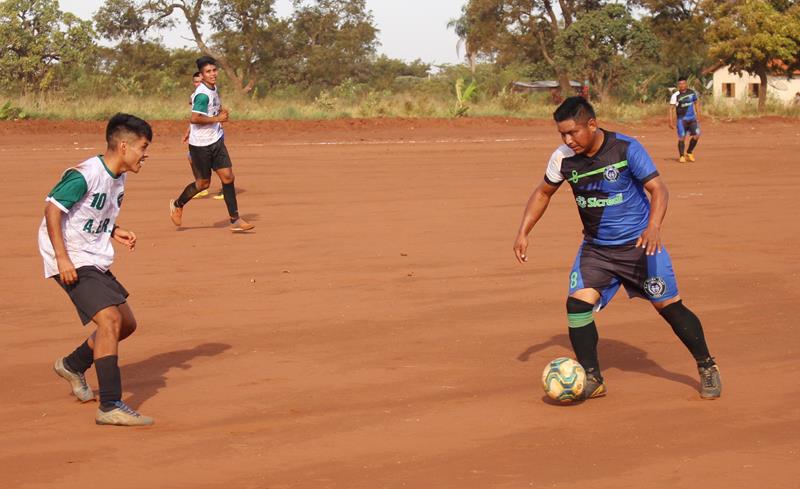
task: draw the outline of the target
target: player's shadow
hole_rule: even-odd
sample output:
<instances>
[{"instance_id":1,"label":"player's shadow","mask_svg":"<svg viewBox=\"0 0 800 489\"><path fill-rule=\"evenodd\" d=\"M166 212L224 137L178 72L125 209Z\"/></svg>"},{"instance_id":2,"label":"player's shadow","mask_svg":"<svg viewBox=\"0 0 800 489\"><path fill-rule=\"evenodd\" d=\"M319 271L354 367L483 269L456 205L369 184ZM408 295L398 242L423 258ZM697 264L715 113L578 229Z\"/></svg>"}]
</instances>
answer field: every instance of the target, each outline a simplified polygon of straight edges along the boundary
<instances>
[{"instance_id":1,"label":"player's shadow","mask_svg":"<svg viewBox=\"0 0 800 489\"><path fill-rule=\"evenodd\" d=\"M696 390L700 388L699 380L686 375L668 371L648 357L648 353L644 350L618 340L600 338L598 347L601 368L605 371L616 368L620 370L637 372L685 384ZM559 334L542 343L531 346L517 356L517 360L526 362L535 354L541 351L554 346L563 347L571 352L571 345L567 334Z\"/></svg>"},{"instance_id":2,"label":"player's shadow","mask_svg":"<svg viewBox=\"0 0 800 489\"><path fill-rule=\"evenodd\" d=\"M218 343L204 343L189 349L179 350L157 354L145 360L121 367L121 374L124 386L131 390L133 394L124 401L136 410L147 400L156 395L161 388L166 387L168 379L167 375L170 370L175 368L185 370L192 368L191 361L198 357L209 357L218 355L232 347L228 344Z\"/></svg>"}]
</instances>

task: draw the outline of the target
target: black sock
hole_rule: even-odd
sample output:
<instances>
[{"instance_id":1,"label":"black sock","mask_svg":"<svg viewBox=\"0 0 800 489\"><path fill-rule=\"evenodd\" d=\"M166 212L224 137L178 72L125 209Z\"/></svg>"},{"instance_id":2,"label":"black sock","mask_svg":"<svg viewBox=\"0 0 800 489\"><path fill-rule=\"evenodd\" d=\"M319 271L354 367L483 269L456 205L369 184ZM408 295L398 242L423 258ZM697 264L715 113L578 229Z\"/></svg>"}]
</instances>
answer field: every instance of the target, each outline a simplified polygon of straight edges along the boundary
<instances>
[{"instance_id":1,"label":"black sock","mask_svg":"<svg viewBox=\"0 0 800 489\"><path fill-rule=\"evenodd\" d=\"M714 365L715 363L709 352L705 339L701 323L695 314L683 305L682 300L669 305L662 309L660 313L665 320L670 324L675 333L690 352L697 362L698 366L708 367Z\"/></svg>"},{"instance_id":2,"label":"black sock","mask_svg":"<svg viewBox=\"0 0 800 489\"><path fill-rule=\"evenodd\" d=\"M113 409L113 403L121 400L122 391L120 370L118 366L118 355L112 355L97 359L95 362L95 369L97 373L100 397L100 408L105 411Z\"/></svg>"},{"instance_id":3,"label":"black sock","mask_svg":"<svg viewBox=\"0 0 800 489\"><path fill-rule=\"evenodd\" d=\"M64 358L65 367L69 370L75 373L83 373L90 368L93 362L93 350L88 346L88 339L71 353L71 354Z\"/></svg>"},{"instance_id":4,"label":"black sock","mask_svg":"<svg viewBox=\"0 0 800 489\"><path fill-rule=\"evenodd\" d=\"M222 183L222 191L224 198L225 203L232 223L239 219L238 206L236 197L236 193L234 183Z\"/></svg>"},{"instance_id":5,"label":"black sock","mask_svg":"<svg viewBox=\"0 0 800 489\"><path fill-rule=\"evenodd\" d=\"M691 138L689 144L688 149L688 153L693 153L694 150L698 142L698 139Z\"/></svg>"},{"instance_id":6,"label":"black sock","mask_svg":"<svg viewBox=\"0 0 800 489\"><path fill-rule=\"evenodd\" d=\"M175 207L182 207L192 199L199 191L196 186L195 182L193 182L187 185L182 193L175 202Z\"/></svg>"},{"instance_id":7,"label":"black sock","mask_svg":"<svg viewBox=\"0 0 800 489\"><path fill-rule=\"evenodd\" d=\"M679 155L682 156L684 155L685 146L685 142L682 140L681 139L678 143Z\"/></svg>"},{"instance_id":8,"label":"black sock","mask_svg":"<svg viewBox=\"0 0 800 489\"><path fill-rule=\"evenodd\" d=\"M582 326L577 327L570 325L569 330L569 337L578 361L585 370L594 372L595 376L601 379L597 352L597 348L599 337L595 322L592 319L590 322ZM579 315L590 316L594 306L584 301L570 297L567 300L567 309L568 315Z\"/></svg>"}]
</instances>

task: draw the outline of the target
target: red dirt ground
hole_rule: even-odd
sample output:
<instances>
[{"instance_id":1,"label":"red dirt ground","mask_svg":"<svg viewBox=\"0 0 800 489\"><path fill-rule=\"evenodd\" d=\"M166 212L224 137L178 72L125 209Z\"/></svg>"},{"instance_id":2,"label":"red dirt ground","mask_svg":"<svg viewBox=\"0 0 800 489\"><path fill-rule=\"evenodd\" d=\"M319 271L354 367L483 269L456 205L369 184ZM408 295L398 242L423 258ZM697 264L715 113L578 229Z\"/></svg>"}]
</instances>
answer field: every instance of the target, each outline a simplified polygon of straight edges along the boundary
<instances>
[{"instance_id":1,"label":"red dirt ground","mask_svg":"<svg viewBox=\"0 0 800 489\"><path fill-rule=\"evenodd\" d=\"M102 123L24 122L0 124L0 155L7 171L0 182L1 263L0 487L9 489L82 487L232 489L339 488L798 488L798 347L798 227L791 208L800 174L800 128L797 122L777 119L704 124L696 164L678 165L674 137L663 120L624 128L624 132L642 139L672 190L665 233L685 302L700 316L724 377L723 399L701 402L694 363L663 320L642 300L628 301L622 293L599 317L601 360L609 389L608 397L566 407L545 402L539 382L542 367L553 358L569 354L564 305L568 271L580 240L580 223L568 189L562 189L532 236L529 264L517 265L511 248L523 207L559 137L550 121L448 120L229 123L226 138L234 163L243 215L258 226L253 234L233 235L226 230L224 203L209 198L190 202L184 214L185 229L176 230L168 219L167 204L191 179L179 122L158 123L150 160L139 175L130 175L120 223L139 234L135 253L119 250L114 272L130 291L140 330L120 348L126 401L158 421L153 428L136 429L94 426L95 404L81 405L68 395L67 385L52 372L52 362L78 345L86 334L64 292L44 278L35 240L45 196L65 168L103 150Z\"/></svg>"}]
</instances>

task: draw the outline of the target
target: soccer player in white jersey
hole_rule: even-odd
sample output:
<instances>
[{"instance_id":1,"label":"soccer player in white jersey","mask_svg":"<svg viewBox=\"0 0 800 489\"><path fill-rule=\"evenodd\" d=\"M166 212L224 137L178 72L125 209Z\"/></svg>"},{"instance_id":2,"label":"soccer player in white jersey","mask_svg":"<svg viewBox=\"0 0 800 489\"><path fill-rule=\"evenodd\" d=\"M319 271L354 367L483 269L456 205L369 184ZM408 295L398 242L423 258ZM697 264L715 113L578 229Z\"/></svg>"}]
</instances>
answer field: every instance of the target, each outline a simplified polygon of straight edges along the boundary
<instances>
[{"instance_id":1,"label":"soccer player in white jersey","mask_svg":"<svg viewBox=\"0 0 800 489\"><path fill-rule=\"evenodd\" d=\"M212 169L216 172L222 183L222 190L230 220L230 230L236 232L252 230L254 226L240 217L238 207L231 161L224 141L222 123L228 120L229 110L222 106L216 82L218 72L215 60L209 56L203 56L197 60L197 66L202 78L202 83L197 86L192 98L192 111L190 121L189 148L195 181L187 185L178 198L170 201L170 218L175 226L181 226L183 207L199 192L209 187Z\"/></svg>"},{"instance_id":2,"label":"soccer player in white jersey","mask_svg":"<svg viewBox=\"0 0 800 489\"><path fill-rule=\"evenodd\" d=\"M138 173L147 157L147 151L152 139L152 129L146 121L128 114L116 114L109 122L106 129L107 148L105 154L93 157L64 172L60 181L47 196L43 219L38 232L39 249L44 261L45 277L53 278L70 297L83 324L94 322L97 329L71 354L56 361L54 367L56 373L70 383L74 395L82 402L94 401L94 394L87 384L83 373L94 363L99 385L100 404L95 419L97 424L108 425L137 426L154 424L152 418L141 415L122 401L121 377L118 362L118 343L132 334L138 325L127 302L128 292L110 271L114 256L113 240L133 251L137 243L136 234L117 225L117 219L124 196L124 186L127 172Z\"/></svg>"}]
</instances>

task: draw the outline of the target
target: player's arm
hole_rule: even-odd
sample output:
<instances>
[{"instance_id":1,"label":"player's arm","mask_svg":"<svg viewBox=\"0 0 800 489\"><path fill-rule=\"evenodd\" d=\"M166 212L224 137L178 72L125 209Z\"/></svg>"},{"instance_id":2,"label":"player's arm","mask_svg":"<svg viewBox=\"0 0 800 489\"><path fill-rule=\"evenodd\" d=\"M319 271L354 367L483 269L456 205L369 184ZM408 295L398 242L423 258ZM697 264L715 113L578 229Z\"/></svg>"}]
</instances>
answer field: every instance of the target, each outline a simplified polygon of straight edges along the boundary
<instances>
[{"instance_id":1,"label":"player's arm","mask_svg":"<svg viewBox=\"0 0 800 489\"><path fill-rule=\"evenodd\" d=\"M695 107L694 106L695 110L696 120L697 118L698 122L701 115L701 111L700 102L699 98L697 99L696 99L694 103Z\"/></svg>"},{"instance_id":2,"label":"player's arm","mask_svg":"<svg viewBox=\"0 0 800 489\"><path fill-rule=\"evenodd\" d=\"M646 255L652 255L657 252L661 252L662 248L660 232L662 223L665 217L668 205L669 193L666 185L659 175L645 182L644 187L650 195L650 216L647 228L637 240L636 247L646 248Z\"/></svg>"},{"instance_id":3,"label":"player's arm","mask_svg":"<svg viewBox=\"0 0 800 489\"><path fill-rule=\"evenodd\" d=\"M669 105L669 109L668 112L670 128L674 129L676 124L677 116L677 111L676 113L677 105L677 91L671 97Z\"/></svg>"},{"instance_id":4,"label":"player's arm","mask_svg":"<svg viewBox=\"0 0 800 489\"><path fill-rule=\"evenodd\" d=\"M136 239L137 239L135 234L133 231L124 229L119 226L115 224L112 230L111 237L116 241L124 245L131 251L135 251Z\"/></svg>"},{"instance_id":5,"label":"player's arm","mask_svg":"<svg viewBox=\"0 0 800 489\"><path fill-rule=\"evenodd\" d=\"M214 116L208 115L210 99L207 94L201 93L194 96L192 103L192 112L190 118L190 122L194 124L209 124L221 122L225 122L228 120L229 112L225 107L221 109L218 115Z\"/></svg>"},{"instance_id":6,"label":"player's arm","mask_svg":"<svg viewBox=\"0 0 800 489\"><path fill-rule=\"evenodd\" d=\"M545 180L542 180L530 197L526 206L514 245L514 252L519 263L523 263L527 261L528 236L533 228L543 215L547 208L552 197L559 187L558 185L554 185Z\"/></svg>"},{"instance_id":7,"label":"player's arm","mask_svg":"<svg viewBox=\"0 0 800 489\"><path fill-rule=\"evenodd\" d=\"M77 273L73 264L68 254L63 234L62 221L63 210L52 202L47 202L44 213L47 230L55 255L61 281L65 284L72 284L78 281Z\"/></svg>"}]
</instances>

